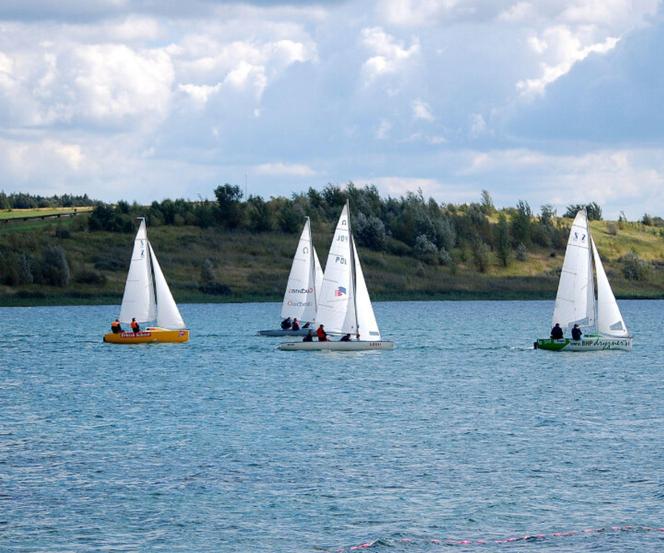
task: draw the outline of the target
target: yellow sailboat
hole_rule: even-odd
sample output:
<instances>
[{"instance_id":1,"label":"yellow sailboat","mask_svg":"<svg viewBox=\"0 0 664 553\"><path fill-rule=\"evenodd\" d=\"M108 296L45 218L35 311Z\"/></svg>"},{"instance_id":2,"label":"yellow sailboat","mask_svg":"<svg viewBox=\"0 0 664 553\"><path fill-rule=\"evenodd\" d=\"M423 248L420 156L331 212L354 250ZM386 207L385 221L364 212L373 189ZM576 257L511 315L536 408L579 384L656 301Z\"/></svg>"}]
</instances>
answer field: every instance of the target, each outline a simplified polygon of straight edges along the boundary
<instances>
[{"instance_id":1,"label":"yellow sailboat","mask_svg":"<svg viewBox=\"0 0 664 553\"><path fill-rule=\"evenodd\" d=\"M120 312L119 321L124 324L129 325L133 319L140 324L156 320L156 326L148 326L137 332L129 331L111 332L104 335L103 340L108 343L123 344L154 343L170 343L185 342L189 340L189 332L181 316L147 236L145 219L141 217L141 222L135 238L131 262L127 278Z\"/></svg>"}]
</instances>

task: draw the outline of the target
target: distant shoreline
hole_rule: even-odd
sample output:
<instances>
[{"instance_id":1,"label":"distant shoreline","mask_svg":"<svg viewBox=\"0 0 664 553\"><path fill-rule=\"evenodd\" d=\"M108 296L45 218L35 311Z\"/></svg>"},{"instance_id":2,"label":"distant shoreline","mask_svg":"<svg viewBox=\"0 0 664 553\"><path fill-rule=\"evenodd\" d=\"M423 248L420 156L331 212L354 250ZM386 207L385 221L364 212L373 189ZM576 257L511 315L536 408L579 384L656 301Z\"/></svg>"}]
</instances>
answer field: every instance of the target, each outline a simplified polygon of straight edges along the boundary
<instances>
[{"instance_id":1,"label":"distant shoreline","mask_svg":"<svg viewBox=\"0 0 664 553\"><path fill-rule=\"evenodd\" d=\"M556 292L533 291L531 292L501 291L451 291L447 293L422 293L390 295L378 294L371 298L375 302L444 301L554 301ZM0 296L0 307L24 307L69 306L120 305L122 296L108 295L83 296L79 294L69 295L65 294L40 297L28 297L20 294ZM281 303L283 296L253 296L239 295L202 297L198 295L194 297L176 296L177 304L247 303ZM620 300L659 300L664 299L664 293L658 294L629 294L616 296Z\"/></svg>"}]
</instances>

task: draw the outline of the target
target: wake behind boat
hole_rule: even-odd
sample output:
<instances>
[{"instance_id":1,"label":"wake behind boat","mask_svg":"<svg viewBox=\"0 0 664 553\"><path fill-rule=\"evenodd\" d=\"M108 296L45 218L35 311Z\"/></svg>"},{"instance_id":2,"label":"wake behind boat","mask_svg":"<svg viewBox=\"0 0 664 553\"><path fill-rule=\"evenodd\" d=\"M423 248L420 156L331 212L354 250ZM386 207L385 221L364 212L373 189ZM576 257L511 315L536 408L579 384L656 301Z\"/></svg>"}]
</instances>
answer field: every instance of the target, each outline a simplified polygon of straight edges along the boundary
<instances>
[{"instance_id":1,"label":"wake behind boat","mask_svg":"<svg viewBox=\"0 0 664 553\"><path fill-rule=\"evenodd\" d=\"M323 278L323 274L315 248L312 241L310 220L307 216L293 260L282 305L281 316L290 325L292 320L300 321L299 325L310 324L315 320L317 308L317 297L320 291ZM277 337L294 336L305 336L310 328L302 328L294 329L290 326L285 325L278 329L259 330L257 334L261 336Z\"/></svg>"},{"instance_id":2,"label":"wake behind boat","mask_svg":"<svg viewBox=\"0 0 664 553\"><path fill-rule=\"evenodd\" d=\"M103 336L103 342L119 344L131 344L160 342L165 343L185 342L189 340L189 332L181 316L147 236L145 219L141 217L141 222L135 238L131 262L126 282L119 319L119 323L130 324L134 321L138 324L156 320L157 326L150 326L137 332L131 331L121 331L108 333Z\"/></svg>"},{"instance_id":3,"label":"wake behind boat","mask_svg":"<svg viewBox=\"0 0 664 553\"><path fill-rule=\"evenodd\" d=\"M382 340L366 285L350 226L349 203L346 202L339 219L327 259L326 269L321 288L316 315L316 324L324 325L325 332L340 335L348 335L348 341L313 341L287 342L280 344L278 348L285 351L355 351L381 349L394 349L394 342Z\"/></svg>"},{"instance_id":4,"label":"wake behind boat","mask_svg":"<svg viewBox=\"0 0 664 553\"><path fill-rule=\"evenodd\" d=\"M630 351L632 347L632 338L629 334L609 283L596 247L589 230L586 210L581 210L577 214L571 228L559 283L553 316L554 329L551 338L538 339L534 344L535 349L543 349L551 351L582 351L619 350ZM561 329L566 328L576 334L581 327L588 331L578 339L565 338ZM596 297L593 274L593 264L596 273L597 283L597 293Z\"/></svg>"}]
</instances>

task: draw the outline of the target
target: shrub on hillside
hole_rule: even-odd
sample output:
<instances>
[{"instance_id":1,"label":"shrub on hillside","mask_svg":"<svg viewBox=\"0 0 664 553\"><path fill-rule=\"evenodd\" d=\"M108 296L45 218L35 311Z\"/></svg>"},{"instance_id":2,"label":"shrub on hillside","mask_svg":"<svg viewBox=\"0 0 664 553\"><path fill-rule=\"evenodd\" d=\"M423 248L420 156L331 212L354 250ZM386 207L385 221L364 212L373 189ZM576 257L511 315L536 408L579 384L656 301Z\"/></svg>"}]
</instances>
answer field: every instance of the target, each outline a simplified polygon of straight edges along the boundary
<instances>
[{"instance_id":1,"label":"shrub on hillside","mask_svg":"<svg viewBox=\"0 0 664 553\"><path fill-rule=\"evenodd\" d=\"M70 271L65 252L61 246L47 246L43 251L42 255L41 272L41 281L45 284L61 287L67 287L70 281Z\"/></svg>"},{"instance_id":2,"label":"shrub on hillside","mask_svg":"<svg viewBox=\"0 0 664 553\"><path fill-rule=\"evenodd\" d=\"M648 276L650 267L648 263L641 259L636 253L632 251L623 256L622 260L624 277L629 280L639 281L646 280Z\"/></svg>"}]
</instances>

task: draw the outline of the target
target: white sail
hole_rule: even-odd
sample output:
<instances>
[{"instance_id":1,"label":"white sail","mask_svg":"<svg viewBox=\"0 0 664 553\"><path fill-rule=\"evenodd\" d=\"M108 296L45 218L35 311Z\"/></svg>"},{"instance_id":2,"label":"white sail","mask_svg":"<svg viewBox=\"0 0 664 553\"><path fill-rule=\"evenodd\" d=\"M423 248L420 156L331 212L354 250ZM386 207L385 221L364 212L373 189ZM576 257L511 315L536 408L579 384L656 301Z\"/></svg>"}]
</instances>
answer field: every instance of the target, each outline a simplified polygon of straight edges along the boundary
<instances>
[{"instance_id":1,"label":"white sail","mask_svg":"<svg viewBox=\"0 0 664 553\"><path fill-rule=\"evenodd\" d=\"M343 209L338 222L328 256L325 271L322 282L316 319L316 324L323 324L327 332L336 333L346 333L351 332L346 321L351 297L351 284L350 239L348 213L347 204Z\"/></svg>"},{"instance_id":2,"label":"white sail","mask_svg":"<svg viewBox=\"0 0 664 553\"><path fill-rule=\"evenodd\" d=\"M594 241L592 241L592 249L597 279L597 329L601 334L614 337L626 337L629 335L618 305L609 283L596 247Z\"/></svg>"},{"instance_id":3,"label":"white sail","mask_svg":"<svg viewBox=\"0 0 664 553\"><path fill-rule=\"evenodd\" d=\"M180 329L187 328L178 309L153 250L152 246L148 243L150 252L156 292L156 301L157 305L156 314L157 326L170 329Z\"/></svg>"},{"instance_id":4,"label":"white sail","mask_svg":"<svg viewBox=\"0 0 664 553\"><path fill-rule=\"evenodd\" d=\"M355 303L357 310L357 323L361 340L380 341L381 337L362 270L356 248L353 248L355 261L355 286L356 298ZM352 334L356 332L354 328L348 331Z\"/></svg>"},{"instance_id":5,"label":"white sail","mask_svg":"<svg viewBox=\"0 0 664 553\"><path fill-rule=\"evenodd\" d=\"M130 267L128 273L119 318L120 322L128 324L134 317L139 323L155 320L156 309L149 255L147 235L145 220L142 220L135 238Z\"/></svg>"},{"instance_id":6,"label":"white sail","mask_svg":"<svg viewBox=\"0 0 664 553\"><path fill-rule=\"evenodd\" d=\"M318 305L323 279L323 271L321 267L317 253L315 248L313 248L314 257L315 277L316 299Z\"/></svg>"},{"instance_id":7,"label":"white sail","mask_svg":"<svg viewBox=\"0 0 664 553\"><path fill-rule=\"evenodd\" d=\"M293 261L282 305L281 318L289 317L298 319L305 322L314 321L316 314L317 300L317 272L320 268L316 266L317 257L313 248L309 218L307 218L297 248Z\"/></svg>"},{"instance_id":8,"label":"white sail","mask_svg":"<svg viewBox=\"0 0 664 553\"><path fill-rule=\"evenodd\" d=\"M559 283L553 317L553 324L558 323L564 328L571 328L575 323L584 326L593 326L595 309L594 292L590 245L590 239L586 211L581 209L577 214L571 228Z\"/></svg>"}]
</instances>

